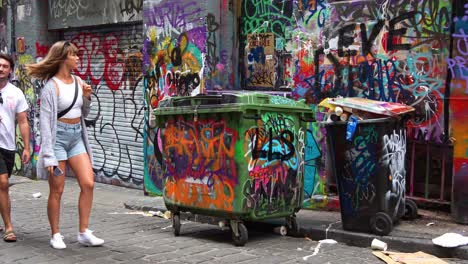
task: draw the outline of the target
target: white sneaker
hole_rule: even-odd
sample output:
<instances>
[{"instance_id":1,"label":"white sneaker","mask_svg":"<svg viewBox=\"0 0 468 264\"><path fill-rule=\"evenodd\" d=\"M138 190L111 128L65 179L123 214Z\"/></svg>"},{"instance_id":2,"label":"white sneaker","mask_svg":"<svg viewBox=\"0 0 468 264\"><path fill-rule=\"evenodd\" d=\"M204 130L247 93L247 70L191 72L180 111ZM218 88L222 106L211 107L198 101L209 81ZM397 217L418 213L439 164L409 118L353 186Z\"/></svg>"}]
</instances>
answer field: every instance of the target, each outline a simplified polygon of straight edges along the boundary
<instances>
[{"instance_id":1,"label":"white sneaker","mask_svg":"<svg viewBox=\"0 0 468 264\"><path fill-rule=\"evenodd\" d=\"M79 232L77 238L78 242L83 245L88 246L100 246L104 244L104 240L99 238L98 238L92 234L93 231L86 229L87 230L83 233Z\"/></svg>"},{"instance_id":2,"label":"white sneaker","mask_svg":"<svg viewBox=\"0 0 468 264\"><path fill-rule=\"evenodd\" d=\"M55 249L65 249L66 247L66 245L63 240L65 238L59 233L55 233L50 240L50 246Z\"/></svg>"}]
</instances>

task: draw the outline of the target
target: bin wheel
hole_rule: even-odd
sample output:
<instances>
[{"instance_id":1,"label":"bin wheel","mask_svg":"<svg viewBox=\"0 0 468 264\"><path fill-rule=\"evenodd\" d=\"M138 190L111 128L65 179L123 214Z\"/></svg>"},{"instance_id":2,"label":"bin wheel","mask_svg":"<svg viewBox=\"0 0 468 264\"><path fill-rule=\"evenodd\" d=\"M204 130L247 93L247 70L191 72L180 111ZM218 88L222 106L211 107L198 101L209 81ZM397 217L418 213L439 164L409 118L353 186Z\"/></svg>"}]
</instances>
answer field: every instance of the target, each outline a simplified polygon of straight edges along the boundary
<instances>
[{"instance_id":1,"label":"bin wheel","mask_svg":"<svg viewBox=\"0 0 468 264\"><path fill-rule=\"evenodd\" d=\"M235 246L243 246L247 243L248 239L248 231L246 227L243 223L238 223L237 226L238 232L237 236L234 230L232 230L232 238L234 242Z\"/></svg>"},{"instance_id":2,"label":"bin wheel","mask_svg":"<svg viewBox=\"0 0 468 264\"><path fill-rule=\"evenodd\" d=\"M418 216L418 210L417 205L413 200L407 199L405 201L405 212L403 216L404 219L409 220L413 220L417 218Z\"/></svg>"},{"instance_id":3,"label":"bin wheel","mask_svg":"<svg viewBox=\"0 0 468 264\"><path fill-rule=\"evenodd\" d=\"M288 231L287 233L293 236L297 236L299 232L299 228L298 226L296 217L289 217L285 220L287 220L287 227Z\"/></svg>"},{"instance_id":4,"label":"bin wheel","mask_svg":"<svg viewBox=\"0 0 468 264\"><path fill-rule=\"evenodd\" d=\"M173 231L175 236L179 236L180 234L181 225L180 220L180 215L178 213L174 213L172 219L172 223Z\"/></svg>"},{"instance_id":5,"label":"bin wheel","mask_svg":"<svg viewBox=\"0 0 468 264\"><path fill-rule=\"evenodd\" d=\"M392 231L393 227L393 222L391 217L387 214L383 212L379 212L375 214L375 215L371 220L371 228L373 232L374 233L381 236L387 235Z\"/></svg>"}]
</instances>

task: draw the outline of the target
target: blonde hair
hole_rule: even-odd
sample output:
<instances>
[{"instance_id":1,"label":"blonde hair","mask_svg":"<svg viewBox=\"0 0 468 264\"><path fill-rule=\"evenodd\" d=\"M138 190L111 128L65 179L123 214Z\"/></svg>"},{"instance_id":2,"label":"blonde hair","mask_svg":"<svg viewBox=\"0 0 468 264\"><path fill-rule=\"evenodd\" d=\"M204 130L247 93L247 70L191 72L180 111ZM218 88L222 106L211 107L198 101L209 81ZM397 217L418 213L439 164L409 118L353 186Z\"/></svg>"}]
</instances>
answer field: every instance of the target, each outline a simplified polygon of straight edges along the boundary
<instances>
[{"instance_id":1,"label":"blonde hair","mask_svg":"<svg viewBox=\"0 0 468 264\"><path fill-rule=\"evenodd\" d=\"M48 80L52 78L58 71L61 65L67 58L68 54L77 54L78 50L75 45L68 41L60 41L53 44L45 58L39 62L34 64L30 64L26 65L28 75L37 78L41 80Z\"/></svg>"}]
</instances>

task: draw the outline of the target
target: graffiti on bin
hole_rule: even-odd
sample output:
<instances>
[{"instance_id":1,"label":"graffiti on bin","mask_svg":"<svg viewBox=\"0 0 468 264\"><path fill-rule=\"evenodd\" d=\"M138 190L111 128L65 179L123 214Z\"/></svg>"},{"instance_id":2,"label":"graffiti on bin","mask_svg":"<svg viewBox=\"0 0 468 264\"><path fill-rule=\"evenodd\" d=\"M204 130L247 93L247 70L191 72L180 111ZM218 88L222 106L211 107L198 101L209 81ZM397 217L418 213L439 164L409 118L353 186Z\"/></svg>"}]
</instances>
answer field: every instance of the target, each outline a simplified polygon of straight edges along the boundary
<instances>
[{"instance_id":1,"label":"graffiti on bin","mask_svg":"<svg viewBox=\"0 0 468 264\"><path fill-rule=\"evenodd\" d=\"M391 183L391 187L385 195L386 201L388 208L394 208L390 205L395 205L395 210L391 216L396 219L400 206L404 204L405 194L405 187L406 183L405 179L406 175L405 167L406 147L406 131L402 129L399 131L393 131L393 134L389 135L384 135L383 139L384 145L384 152L385 154L382 159L385 165L389 168L390 172L389 179Z\"/></svg>"},{"instance_id":2,"label":"graffiti on bin","mask_svg":"<svg viewBox=\"0 0 468 264\"><path fill-rule=\"evenodd\" d=\"M345 155L347 164L344 167L343 180L339 191L343 198L341 204L343 211L347 215L352 215L360 210L359 209L371 203L376 198L376 185L375 187L370 178L374 176L378 169L377 151L378 135L373 124L372 126L362 127L360 133L354 138L353 143L354 148L346 151Z\"/></svg>"},{"instance_id":3,"label":"graffiti on bin","mask_svg":"<svg viewBox=\"0 0 468 264\"><path fill-rule=\"evenodd\" d=\"M248 163L249 179L244 185L243 189L244 201L244 208L251 210L258 216L267 215L277 212L283 212L289 208L294 207L298 207L301 202L300 198L303 174L297 170L302 161L296 146L299 144L297 131L295 128L295 121L292 116L276 113L264 113L258 121L256 126L252 127L245 132L244 142L245 156ZM303 148L304 143L302 138L300 149Z\"/></svg>"},{"instance_id":4,"label":"graffiti on bin","mask_svg":"<svg viewBox=\"0 0 468 264\"><path fill-rule=\"evenodd\" d=\"M165 177L167 179L165 185L166 195L176 203L204 208L213 208L227 210L232 210L232 199L234 186L238 183L237 167L235 161L235 147L238 135L236 131L228 126L225 120L211 120L207 119L195 121L185 120L181 116L176 120L168 120L162 135L162 149L164 157ZM224 190L230 190L227 195Z\"/></svg>"},{"instance_id":5,"label":"graffiti on bin","mask_svg":"<svg viewBox=\"0 0 468 264\"><path fill-rule=\"evenodd\" d=\"M234 193L234 186L225 181L219 176L216 175L212 177L212 183L210 188L206 182L197 181L186 179L179 179L179 180L168 178L165 183L164 196L175 203L196 208L215 209L221 211L233 211Z\"/></svg>"},{"instance_id":6,"label":"graffiti on bin","mask_svg":"<svg viewBox=\"0 0 468 264\"><path fill-rule=\"evenodd\" d=\"M271 104L284 105L295 106L299 103L298 102L292 99L281 96L271 96L270 101Z\"/></svg>"}]
</instances>

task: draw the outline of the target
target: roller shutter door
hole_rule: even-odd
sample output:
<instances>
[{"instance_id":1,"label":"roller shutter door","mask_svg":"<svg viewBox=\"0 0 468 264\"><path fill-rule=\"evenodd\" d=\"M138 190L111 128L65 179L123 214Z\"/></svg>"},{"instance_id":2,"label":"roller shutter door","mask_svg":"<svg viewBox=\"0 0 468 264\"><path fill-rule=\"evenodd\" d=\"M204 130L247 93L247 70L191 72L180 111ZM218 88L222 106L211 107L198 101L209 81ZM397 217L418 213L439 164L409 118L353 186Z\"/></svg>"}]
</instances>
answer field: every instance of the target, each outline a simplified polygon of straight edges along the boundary
<instances>
[{"instance_id":1,"label":"roller shutter door","mask_svg":"<svg viewBox=\"0 0 468 264\"><path fill-rule=\"evenodd\" d=\"M93 168L96 175L96 181L100 182L137 188L142 188L144 171L143 148L144 111L144 102L142 82L142 24L121 24L116 26L111 26L95 29L77 29L64 32L64 38L74 43L79 49L80 63L75 73L93 86L93 106L90 114L87 119L87 125L94 156Z\"/></svg>"}]
</instances>

